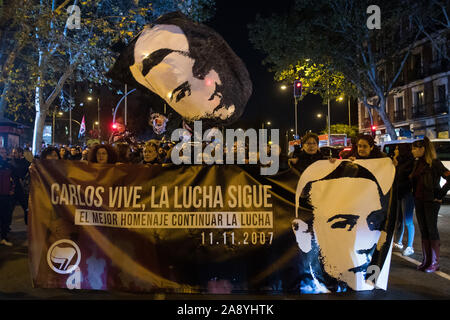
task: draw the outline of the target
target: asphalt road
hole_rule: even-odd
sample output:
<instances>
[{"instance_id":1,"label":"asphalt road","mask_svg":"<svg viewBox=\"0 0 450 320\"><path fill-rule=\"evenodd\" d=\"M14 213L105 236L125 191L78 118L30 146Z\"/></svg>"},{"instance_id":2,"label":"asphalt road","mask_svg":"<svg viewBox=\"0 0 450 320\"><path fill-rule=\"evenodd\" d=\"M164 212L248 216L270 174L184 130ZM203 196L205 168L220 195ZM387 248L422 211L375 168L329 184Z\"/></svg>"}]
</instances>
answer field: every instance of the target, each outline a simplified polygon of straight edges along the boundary
<instances>
[{"instance_id":1,"label":"asphalt road","mask_svg":"<svg viewBox=\"0 0 450 320\"><path fill-rule=\"evenodd\" d=\"M26 227L23 221L23 212L20 207L16 207L13 218L12 230L9 239L14 243L13 247L0 246L0 300L116 300L236 300L371 300L446 300L450 299L450 204L442 205L439 215L439 228L441 239L441 271L432 274L416 271L416 265L420 263L422 257L421 253L420 234L415 220L416 234L414 245L415 253L408 257L402 257L401 253L393 251L388 287L387 291L381 290L332 294L306 295L247 295L243 294L223 295L198 295L186 294L182 295L154 294L137 294L122 292L112 292L81 290L32 288L30 275L28 270L27 249L27 234Z\"/></svg>"}]
</instances>

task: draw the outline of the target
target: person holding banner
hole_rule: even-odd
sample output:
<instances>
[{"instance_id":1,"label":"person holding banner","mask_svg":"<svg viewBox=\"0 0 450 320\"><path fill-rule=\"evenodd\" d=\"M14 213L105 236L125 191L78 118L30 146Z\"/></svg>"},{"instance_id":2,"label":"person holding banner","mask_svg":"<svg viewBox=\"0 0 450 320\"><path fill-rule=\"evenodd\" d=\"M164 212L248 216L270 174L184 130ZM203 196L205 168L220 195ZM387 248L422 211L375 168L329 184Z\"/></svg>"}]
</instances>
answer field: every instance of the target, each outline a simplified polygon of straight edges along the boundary
<instances>
[{"instance_id":1,"label":"person holding banner","mask_svg":"<svg viewBox=\"0 0 450 320\"><path fill-rule=\"evenodd\" d=\"M156 140L149 140L145 145L143 149L143 159L140 164L159 164L158 153L157 148L158 148L155 142L154 141Z\"/></svg>"},{"instance_id":2,"label":"person holding banner","mask_svg":"<svg viewBox=\"0 0 450 320\"><path fill-rule=\"evenodd\" d=\"M296 154L294 158L290 159L289 164L301 173L310 165L316 161L325 159L319 150L319 138L317 134L309 132L302 137L302 148L300 152Z\"/></svg>"},{"instance_id":3,"label":"person holding banner","mask_svg":"<svg viewBox=\"0 0 450 320\"><path fill-rule=\"evenodd\" d=\"M41 152L40 159L58 160L61 159L60 153L59 152L57 148L51 146L46 148Z\"/></svg>"},{"instance_id":4,"label":"person holding banner","mask_svg":"<svg viewBox=\"0 0 450 320\"><path fill-rule=\"evenodd\" d=\"M88 162L90 163L111 164L115 164L117 161L117 154L115 150L111 145L107 144L96 144L92 149L89 154L88 158Z\"/></svg>"},{"instance_id":5,"label":"person holding banner","mask_svg":"<svg viewBox=\"0 0 450 320\"><path fill-rule=\"evenodd\" d=\"M414 199L417 220L419 225L422 241L423 262L416 269L430 273L439 270L440 246L440 239L437 225L438 215L442 201L450 187L450 173L447 169L437 157L433 144L426 136L423 140L414 141L412 145L412 153L415 159L414 167L410 177L412 179ZM446 184L441 188L440 184L441 177L447 180Z\"/></svg>"},{"instance_id":6,"label":"person holding banner","mask_svg":"<svg viewBox=\"0 0 450 320\"><path fill-rule=\"evenodd\" d=\"M370 135L364 134L360 134L356 140L356 148L354 148L353 154L348 155L348 159L353 161L356 159L366 159L383 158L388 156L378 148L375 144L374 138Z\"/></svg>"}]
</instances>

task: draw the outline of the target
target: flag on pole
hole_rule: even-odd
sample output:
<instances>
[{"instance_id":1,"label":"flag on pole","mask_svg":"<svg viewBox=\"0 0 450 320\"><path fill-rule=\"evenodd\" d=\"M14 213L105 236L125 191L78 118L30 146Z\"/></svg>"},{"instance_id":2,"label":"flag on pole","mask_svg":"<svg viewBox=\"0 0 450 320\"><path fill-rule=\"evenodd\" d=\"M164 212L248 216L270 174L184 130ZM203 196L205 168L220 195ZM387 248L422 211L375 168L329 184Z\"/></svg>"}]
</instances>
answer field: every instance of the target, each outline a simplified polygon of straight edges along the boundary
<instances>
[{"instance_id":1,"label":"flag on pole","mask_svg":"<svg viewBox=\"0 0 450 320\"><path fill-rule=\"evenodd\" d=\"M85 116L83 116L82 121L80 126L80 130L78 135L78 139L79 139L85 135L86 128L85 123Z\"/></svg>"}]
</instances>

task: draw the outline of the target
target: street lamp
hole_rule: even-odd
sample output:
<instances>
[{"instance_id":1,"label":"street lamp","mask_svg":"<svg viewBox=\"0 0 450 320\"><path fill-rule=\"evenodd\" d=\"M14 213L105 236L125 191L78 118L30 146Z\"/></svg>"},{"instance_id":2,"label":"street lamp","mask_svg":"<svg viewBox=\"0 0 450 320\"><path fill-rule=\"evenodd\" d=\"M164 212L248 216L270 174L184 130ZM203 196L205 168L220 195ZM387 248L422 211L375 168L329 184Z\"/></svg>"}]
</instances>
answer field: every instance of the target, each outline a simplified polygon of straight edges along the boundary
<instances>
[{"instance_id":1,"label":"street lamp","mask_svg":"<svg viewBox=\"0 0 450 320\"><path fill-rule=\"evenodd\" d=\"M280 86L281 90L286 90L287 88L287 86L286 85L282 85Z\"/></svg>"},{"instance_id":2,"label":"street lamp","mask_svg":"<svg viewBox=\"0 0 450 320\"><path fill-rule=\"evenodd\" d=\"M329 125L328 120L328 115L325 114L326 123L327 127ZM323 116L324 115L320 113L315 116L320 119L323 117Z\"/></svg>"},{"instance_id":3,"label":"street lamp","mask_svg":"<svg viewBox=\"0 0 450 320\"><path fill-rule=\"evenodd\" d=\"M350 96L347 96L348 110L348 116L349 122L349 126L351 126L351 122L350 105ZM344 101L344 96L339 96L337 99L337 101L341 102Z\"/></svg>"},{"instance_id":4,"label":"street lamp","mask_svg":"<svg viewBox=\"0 0 450 320\"><path fill-rule=\"evenodd\" d=\"M100 110L99 97L97 97L98 120L97 119L98 129L98 135L100 142L101 140L101 134L100 117ZM93 97L92 96L88 96L87 99L88 101L92 101L93 99Z\"/></svg>"},{"instance_id":5,"label":"street lamp","mask_svg":"<svg viewBox=\"0 0 450 320\"><path fill-rule=\"evenodd\" d=\"M271 124L271 122L269 121L265 122L263 122L262 125L262 129L266 128L265 127L265 125L270 126Z\"/></svg>"}]
</instances>

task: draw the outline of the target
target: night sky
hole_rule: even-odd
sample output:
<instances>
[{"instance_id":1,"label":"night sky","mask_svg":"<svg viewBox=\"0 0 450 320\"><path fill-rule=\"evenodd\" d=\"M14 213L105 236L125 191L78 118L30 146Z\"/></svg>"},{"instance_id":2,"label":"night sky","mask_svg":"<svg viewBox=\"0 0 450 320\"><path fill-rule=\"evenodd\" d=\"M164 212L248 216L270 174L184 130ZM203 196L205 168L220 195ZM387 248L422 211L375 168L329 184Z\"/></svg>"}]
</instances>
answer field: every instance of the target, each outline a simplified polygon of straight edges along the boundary
<instances>
[{"instance_id":1,"label":"night sky","mask_svg":"<svg viewBox=\"0 0 450 320\"><path fill-rule=\"evenodd\" d=\"M280 129L280 139L285 137L285 131L295 127L294 112L294 101L292 87L284 91L280 89L280 84L274 80L274 73L267 71L268 67L263 65L264 54L254 48L249 40L248 24L254 22L257 12L267 17L273 13L283 13L288 10L290 5L293 1L286 0L257 2L229 0L216 0L216 16L211 20L204 23L217 31L228 43L235 52L245 63L249 71L253 86L253 93L247 105L244 115L233 127L241 127L245 129L249 127L260 128L263 122L271 121L272 127ZM316 118L317 113L327 113L327 106L322 104L322 100L319 96L308 95L299 103L298 110L299 121L298 125L299 135L309 130L316 132L325 129L326 121L324 117L320 119ZM331 105L331 123L348 123L347 101L340 103L333 101ZM356 108L352 104L352 123L356 124Z\"/></svg>"},{"instance_id":2,"label":"night sky","mask_svg":"<svg viewBox=\"0 0 450 320\"><path fill-rule=\"evenodd\" d=\"M243 61L248 69L253 86L253 91L242 117L230 127L246 129L250 128L259 129L264 122L271 121L271 128L280 129L280 142L284 148L286 131L295 128L294 105L293 91L291 86L286 90L280 90L280 84L274 80L274 73L267 71L268 67L263 65L264 53L256 50L249 40L248 24L254 22L258 12L264 16L269 16L273 13L282 14L288 10L293 0L282 0L267 2L258 2L257 6L251 5L257 3L252 1L222 0L216 0L216 9L215 16L210 20L204 23L220 34ZM128 97L128 120L130 127L134 128L139 137L148 139L152 133L147 118L151 109L157 112L161 112L165 102L159 97L151 93L136 92ZM298 104L298 131L301 136L309 130L318 133L326 128L326 117L316 118L317 113L327 114L327 106L322 104L322 100L319 96L308 95ZM105 91L107 98L102 98L100 103L103 122L102 127L103 132L110 130L108 126L112 122L111 109L115 107L121 96L117 95L112 96ZM348 123L347 101L339 102L331 101L331 123ZM356 108L352 103L352 124L356 124L357 119ZM96 110L92 109L92 115L87 117L92 121L97 119ZM123 102L118 111L118 116L123 115ZM291 134L289 140L293 139ZM121 84L118 88L123 88ZM91 124L87 124L89 129Z\"/></svg>"}]
</instances>

